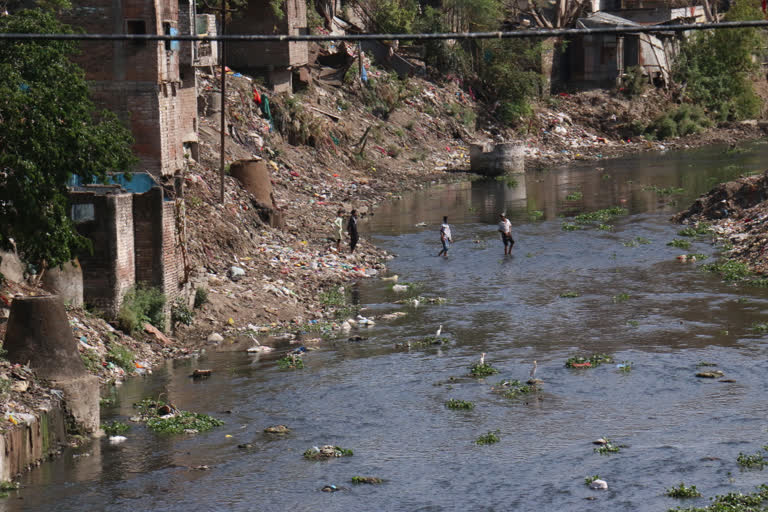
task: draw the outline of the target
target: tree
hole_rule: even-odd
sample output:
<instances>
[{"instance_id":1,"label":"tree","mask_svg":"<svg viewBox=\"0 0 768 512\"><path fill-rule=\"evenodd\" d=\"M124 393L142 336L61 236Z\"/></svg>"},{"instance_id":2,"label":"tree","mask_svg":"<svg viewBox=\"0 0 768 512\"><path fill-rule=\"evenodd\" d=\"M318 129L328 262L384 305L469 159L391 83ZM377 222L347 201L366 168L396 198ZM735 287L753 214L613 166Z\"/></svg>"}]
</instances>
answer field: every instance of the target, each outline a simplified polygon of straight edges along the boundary
<instances>
[{"instance_id":1,"label":"tree","mask_svg":"<svg viewBox=\"0 0 768 512\"><path fill-rule=\"evenodd\" d=\"M111 112L105 111L98 112L89 98L84 72L68 58L77 53L76 43L69 41L0 40L0 245L7 247L14 242L24 259L43 267L57 265L71 260L82 250L89 247L89 241L77 233L69 216L67 183L75 173L86 182L103 181L108 172L129 171L136 161L131 150L133 141L130 133ZM39 10L25 10L0 19L0 33L72 33L71 28L58 22L52 14Z\"/></svg>"}]
</instances>

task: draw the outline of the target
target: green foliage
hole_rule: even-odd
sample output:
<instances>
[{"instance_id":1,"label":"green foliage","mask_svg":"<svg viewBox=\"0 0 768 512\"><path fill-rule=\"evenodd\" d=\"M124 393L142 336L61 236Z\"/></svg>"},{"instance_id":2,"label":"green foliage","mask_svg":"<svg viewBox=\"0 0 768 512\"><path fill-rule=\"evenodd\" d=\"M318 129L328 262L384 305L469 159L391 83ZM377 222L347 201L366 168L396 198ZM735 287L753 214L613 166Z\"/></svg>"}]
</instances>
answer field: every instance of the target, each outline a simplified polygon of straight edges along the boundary
<instances>
[{"instance_id":1,"label":"green foliage","mask_svg":"<svg viewBox=\"0 0 768 512\"><path fill-rule=\"evenodd\" d=\"M18 490L21 487L18 483L10 481L2 481L0 484L0 498L5 498L9 496L10 491Z\"/></svg>"},{"instance_id":2,"label":"green foliage","mask_svg":"<svg viewBox=\"0 0 768 512\"><path fill-rule=\"evenodd\" d=\"M670 246L687 250L690 248L691 242L687 240L679 239L675 239L667 243L667 245Z\"/></svg>"},{"instance_id":3,"label":"green foliage","mask_svg":"<svg viewBox=\"0 0 768 512\"><path fill-rule=\"evenodd\" d=\"M195 309L199 308L203 305L208 302L208 292L206 288L201 286L196 288L194 300L194 307Z\"/></svg>"},{"instance_id":4,"label":"green foliage","mask_svg":"<svg viewBox=\"0 0 768 512\"><path fill-rule=\"evenodd\" d=\"M621 362L618 366L619 371L623 373L630 373L633 367L633 363L630 361L626 360Z\"/></svg>"},{"instance_id":5,"label":"green foliage","mask_svg":"<svg viewBox=\"0 0 768 512\"><path fill-rule=\"evenodd\" d=\"M565 231L573 231L581 229L578 225L570 223L564 223L562 226L562 230Z\"/></svg>"},{"instance_id":6,"label":"green foliage","mask_svg":"<svg viewBox=\"0 0 768 512\"><path fill-rule=\"evenodd\" d=\"M577 356L572 356L566 360L565 365L568 368L585 368L596 367L604 363L612 363L614 359L606 354L598 353L589 357Z\"/></svg>"},{"instance_id":7,"label":"green foliage","mask_svg":"<svg viewBox=\"0 0 768 512\"><path fill-rule=\"evenodd\" d=\"M623 242L621 243L626 247L636 247L640 245L646 245L651 243L649 239L642 237L636 237L635 239Z\"/></svg>"},{"instance_id":8,"label":"green foliage","mask_svg":"<svg viewBox=\"0 0 768 512\"><path fill-rule=\"evenodd\" d=\"M294 354L288 354L282 358L277 361L279 368L284 369L304 369L304 364L303 360L300 355Z\"/></svg>"},{"instance_id":9,"label":"green foliage","mask_svg":"<svg viewBox=\"0 0 768 512\"><path fill-rule=\"evenodd\" d=\"M369 15L374 26L375 31L386 34L396 34L411 33L414 29L419 9L418 3L414 0L381 0L369 4Z\"/></svg>"},{"instance_id":10,"label":"green foliage","mask_svg":"<svg viewBox=\"0 0 768 512\"><path fill-rule=\"evenodd\" d=\"M324 292L320 293L318 298L320 303L325 306L341 306L346 305L346 297L344 293L340 291L338 287L333 287Z\"/></svg>"},{"instance_id":11,"label":"green foliage","mask_svg":"<svg viewBox=\"0 0 768 512\"><path fill-rule=\"evenodd\" d=\"M559 297L564 298L576 298L580 296L578 292L570 290L560 293Z\"/></svg>"},{"instance_id":12,"label":"green foliage","mask_svg":"<svg viewBox=\"0 0 768 512\"><path fill-rule=\"evenodd\" d=\"M576 191L567 195L565 198L568 201L574 201L581 200L583 197L583 193L580 191Z\"/></svg>"},{"instance_id":13,"label":"green foliage","mask_svg":"<svg viewBox=\"0 0 768 512\"><path fill-rule=\"evenodd\" d=\"M768 486L764 484L757 488L757 492L750 494L734 493L730 493L723 495L719 495L711 499L712 503L708 506L704 507L679 508L671 509L676 511L697 512L755 512L765 510L765 502L768 501Z\"/></svg>"},{"instance_id":14,"label":"green foliage","mask_svg":"<svg viewBox=\"0 0 768 512\"><path fill-rule=\"evenodd\" d=\"M592 475L594 476L589 476L585 478L585 485L589 486L590 484L596 480L600 479L600 476L598 475Z\"/></svg>"},{"instance_id":15,"label":"green foliage","mask_svg":"<svg viewBox=\"0 0 768 512\"><path fill-rule=\"evenodd\" d=\"M764 452L759 452L750 455L740 452L737 457L737 462L741 467L748 468L756 468L762 470L764 466L768 464L768 460L766 460Z\"/></svg>"},{"instance_id":16,"label":"green foliage","mask_svg":"<svg viewBox=\"0 0 768 512\"><path fill-rule=\"evenodd\" d=\"M620 207L611 207L611 208L599 210L594 212L584 213L577 215L573 220L578 224L601 223L607 222L618 216L628 215L628 210Z\"/></svg>"},{"instance_id":17,"label":"green foliage","mask_svg":"<svg viewBox=\"0 0 768 512\"><path fill-rule=\"evenodd\" d=\"M458 409L465 410L472 410L475 406L473 402L451 398L446 403L446 407L456 410Z\"/></svg>"},{"instance_id":18,"label":"green foliage","mask_svg":"<svg viewBox=\"0 0 768 512\"><path fill-rule=\"evenodd\" d=\"M689 226L679 231L678 234L680 236L693 237L709 235L712 233L712 227L707 223L701 222L703 223L698 223L694 226Z\"/></svg>"},{"instance_id":19,"label":"green foliage","mask_svg":"<svg viewBox=\"0 0 768 512\"><path fill-rule=\"evenodd\" d=\"M478 362L469 367L471 377L482 377L489 376L495 374L500 372L489 363L482 363Z\"/></svg>"},{"instance_id":20,"label":"green foliage","mask_svg":"<svg viewBox=\"0 0 768 512\"><path fill-rule=\"evenodd\" d=\"M37 264L56 265L70 261L81 251L90 247L90 241L76 233L69 215L67 182L75 172L87 183L104 180L108 172L130 171L136 160L130 151L133 141L129 131L108 111L97 112L89 96L83 71L69 59L78 52L75 41L38 41L0 40L0 209L0 242L7 244L10 237L14 239L24 259ZM52 14L41 10L25 10L0 18L0 33L72 33L71 28L58 22Z\"/></svg>"},{"instance_id":21,"label":"green foliage","mask_svg":"<svg viewBox=\"0 0 768 512\"><path fill-rule=\"evenodd\" d=\"M95 350L91 349L87 349L80 353L80 356L87 370L91 373L97 373L101 368L101 358Z\"/></svg>"},{"instance_id":22,"label":"green foliage","mask_svg":"<svg viewBox=\"0 0 768 512\"><path fill-rule=\"evenodd\" d=\"M612 297L612 301L615 303L620 303L629 300L630 296L629 294L625 293L621 293Z\"/></svg>"},{"instance_id":23,"label":"green foliage","mask_svg":"<svg viewBox=\"0 0 768 512\"><path fill-rule=\"evenodd\" d=\"M205 414L185 411L178 411L174 416L168 418L154 417L147 419L147 426L156 433L165 434L179 434L192 431L199 432L207 431L224 424L224 422L218 419Z\"/></svg>"},{"instance_id":24,"label":"green foliage","mask_svg":"<svg viewBox=\"0 0 768 512\"><path fill-rule=\"evenodd\" d=\"M478 437L474 444L481 445L488 445L497 443L501 440L498 434L499 430L494 431L490 431L487 433Z\"/></svg>"},{"instance_id":25,"label":"green foliage","mask_svg":"<svg viewBox=\"0 0 768 512\"><path fill-rule=\"evenodd\" d=\"M323 458L338 457L353 456L353 449L347 449L337 446L330 446L324 446L323 449L328 448L333 448L332 452L327 452L314 448L307 449L303 454L304 457L311 460L315 460Z\"/></svg>"},{"instance_id":26,"label":"green foliage","mask_svg":"<svg viewBox=\"0 0 768 512\"><path fill-rule=\"evenodd\" d=\"M161 330L164 330L165 318L164 308L166 301L165 295L157 288L146 288L139 286L131 288L124 297L117 319L118 327L125 332L130 333L134 333L142 329L144 323L149 323Z\"/></svg>"},{"instance_id":27,"label":"green foliage","mask_svg":"<svg viewBox=\"0 0 768 512\"><path fill-rule=\"evenodd\" d=\"M692 106L687 104L683 104L671 113L665 114L653 121L646 129L645 133L656 139L660 140L699 133L705 129L711 127L711 122L702 108L698 106Z\"/></svg>"},{"instance_id":28,"label":"green foliage","mask_svg":"<svg viewBox=\"0 0 768 512\"><path fill-rule=\"evenodd\" d=\"M456 103L450 103L446 110L446 114L459 120L463 125L469 129L474 129L477 115L472 109L471 107Z\"/></svg>"},{"instance_id":29,"label":"green foliage","mask_svg":"<svg viewBox=\"0 0 768 512\"><path fill-rule=\"evenodd\" d=\"M284 0L268 0L269 6L272 13L278 20L283 20L285 17L285 13L283 9Z\"/></svg>"},{"instance_id":30,"label":"green foliage","mask_svg":"<svg viewBox=\"0 0 768 512\"><path fill-rule=\"evenodd\" d=\"M644 76L642 67L638 66L627 67L625 74L622 78L622 86L621 90L627 97L632 98L639 96L644 93L648 85L648 79Z\"/></svg>"},{"instance_id":31,"label":"green foliage","mask_svg":"<svg viewBox=\"0 0 768 512\"><path fill-rule=\"evenodd\" d=\"M606 442L598 447L594 448L593 452L598 454L607 456L611 454L620 452L620 445L615 445L612 441L605 437L602 439Z\"/></svg>"},{"instance_id":32,"label":"green foliage","mask_svg":"<svg viewBox=\"0 0 768 512\"><path fill-rule=\"evenodd\" d=\"M707 271L721 274L723 280L728 282L735 281L742 281L751 275L751 272L745 263L734 260L726 260L720 262L703 265L702 268Z\"/></svg>"},{"instance_id":33,"label":"green foliage","mask_svg":"<svg viewBox=\"0 0 768 512\"><path fill-rule=\"evenodd\" d=\"M764 37L757 28L739 28L741 29L698 31L681 44L680 54L673 69L673 77L677 82L686 84L684 94L693 104L701 105L721 121L751 118L759 114L761 103L753 88L750 78L756 72L763 57ZM759 2L752 0L737 0L731 4L724 21L759 20L763 19Z\"/></svg>"},{"instance_id":34,"label":"green foliage","mask_svg":"<svg viewBox=\"0 0 768 512\"><path fill-rule=\"evenodd\" d=\"M106 362L111 362L128 372L133 372L135 369L134 363L135 357L133 352L126 347L116 342L111 342L106 358Z\"/></svg>"},{"instance_id":35,"label":"green foliage","mask_svg":"<svg viewBox=\"0 0 768 512\"><path fill-rule=\"evenodd\" d=\"M665 494L670 497L677 498L687 498L700 497L701 493L697 489L695 485L688 487L685 486L684 482L681 482L678 487L674 487L666 489Z\"/></svg>"},{"instance_id":36,"label":"green foliage","mask_svg":"<svg viewBox=\"0 0 768 512\"><path fill-rule=\"evenodd\" d=\"M373 477L353 476L351 480L352 484L378 484L383 483L383 479L377 477Z\"/></svg>"},{"instance_id":37,"label":"green foliage","mask_svg":"<svg viewBox=\"0 0 768 512\"><path fill-rule=\"evenodd\" d=\"M388 119L390 114L396 109L401 106L404 100L414 95L415 91L408 87L407 81L400 80L396 74L384 74L377 78L370 78L362 90L363 101L372 114L384 120Z\"/></svg>"},{"instance_id":38,"label":"green foliage","mask_svg":"<svg viewBox=\"0 0 768 512\"><path fill-rule=\"evenodd\" d=\"M105 434L110 436L123 434L123 433L127 432L130 428L128 424L115 420L113 421L102 425L102 429L104 430Z\"/></svg>"},{"instance_id":39,"label":"green foliage","mask_svg":"<svg viewBox=\"0 0 768 512\"><path fill-rule=\"evenodd\" d=\"M508 399L514 399L520 396L536 392L537 390L536 386L523 384L518 380L503 380L495 389L501 392L504 397Z\"/></svg>"},{"instance_id":40,"label":"green foliage","mask_svg":"<svg viewBox=\"0 0 768 512\"><path fill-rule=\"evenodd\" d=\"M324 29L325 25L324 18L320 15L315 7L314 1L308 0L306 2L307 24L310 34L318 34L320 30Z\"/></svg>"},{"instance_id":41,"label":"green foliage","mask_svg":"<svg viewBox=\"0 0 768 512\"><path fill-rule=\"evenodd\" d=\"M191 325L195 315L194 311L189 308L186 301L183 298L179 297L174 302L171 308L171 321L174 325L178 324Z\"/></svg>"}]
</instances>

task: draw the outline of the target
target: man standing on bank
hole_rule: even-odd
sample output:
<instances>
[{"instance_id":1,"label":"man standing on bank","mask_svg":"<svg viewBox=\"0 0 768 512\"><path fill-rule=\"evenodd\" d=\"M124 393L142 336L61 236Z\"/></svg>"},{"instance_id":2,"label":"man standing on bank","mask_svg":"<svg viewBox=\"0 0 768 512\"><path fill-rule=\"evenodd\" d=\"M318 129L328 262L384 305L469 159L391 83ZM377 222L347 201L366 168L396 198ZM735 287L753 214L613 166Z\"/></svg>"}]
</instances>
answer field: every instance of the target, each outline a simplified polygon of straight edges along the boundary
<instances>
[{"instance_id":1,"label":"man standing on bank","mask_svg":"<svg viewBox=\"0 0 768 512\"><path fill-rule=\"evenodd\" d=\"M444 216L440 231L440 237L443 249L438 253L438 256L443 256L447 257L449 245L452 241L451 230L447 220L447 216Z\"/></svg>"},{"instance_id":2,"label":"man standing on bank","mask_svg":"<svg viewBox=\"0 0 768 512\"><path fill-rule=\"evenodd\" d=\"M355 209L352 209L350 213L350 217L347 224L347 229L350 239L350 253L354 253L354 251L359 239L357 223L357 213Z\"/></svg>"},{"instance_id":3,"label":"man standing on bank","mask_svg":"<svg viewBox=\"0 0 768 512\"><path fill-rule=\"evenodd\" d=\"M511 234L511 223L506 217L505 213L501 213L499 217L500 219L498 231L501 233L502 242L504 243L505 250L504 255L511 255L512 248L515 242Z\"/></svg>"}]
</instances>

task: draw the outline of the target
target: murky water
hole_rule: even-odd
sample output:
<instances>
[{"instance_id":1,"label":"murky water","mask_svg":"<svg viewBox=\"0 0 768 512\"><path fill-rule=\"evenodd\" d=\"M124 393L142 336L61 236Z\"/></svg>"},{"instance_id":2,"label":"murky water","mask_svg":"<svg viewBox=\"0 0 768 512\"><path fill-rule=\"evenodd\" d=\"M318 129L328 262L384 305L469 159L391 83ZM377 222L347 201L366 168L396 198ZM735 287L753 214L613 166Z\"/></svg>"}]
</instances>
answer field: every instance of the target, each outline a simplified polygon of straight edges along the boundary
<instances>
[{"instance_id":1,"label":"murky water","mask_svg":"<svg viewBox=\"0 0 768 512\"><path fill-rule=\"evenodd\" d=\"M738 469L738 452L754 453L768 442L767 337L749 329L754 322L766 320L767 291L726 285L714 276L674 259L679 253L714 253L708 241L695 242L688 251L667 246L680 228L667 222L670 216L716 182L762 167L768 146L758 144L745 153L725 154L721 148L629 158L567 167L525 177L513 188L495 181L436 187L380 208L367 227L379 245L399 254L389 267L404 280L420 284L419 294L448 298L447 304L412 307L392 304L398 297L384 281L362 283L356 294L372 315L403 309L409 316L393 322L379 322L360 343L337 339L308 354L304 371L280 371L272 358L257 358L241 353L211 353L196 361L169 363L148 378L131 380L114 393L118 403L105 412L105 421L132 416L132 402L161 393L181 408L210 413L226 421L225 426L194 437L159 437L133 425L126 443L112 447L103 439L44 465L22 478L23 490L0 503L2 510L78 511L82 510L437 511L462 510L662 510L679 505L705 504L706 498L681 502L664 496L664 489L682 482L695 485L707 496L737 490L748 491L767 480L763 471ZM613 220L613 230L562 231L563 215L615 206L625 206L631 214ZM540 395L510 400L492 392L490 386L505 378L527 380L533 359L543 382ZM603 352L634 365L627 374L610 364L587 370L566 370L564 362L570 355ZM315 462L302 459L303 450L326 443L354 449L354 457ZM502 209L513 219L516 254L505 259L494 221ZM450 345L406 351L393 348L395 343L432 334L441 323ZM447 259L437 257L441 215L449 215L456 241ZM482 353L501 373L480 381L466 377L467 369ZM698 361L715 361L731 382L695 378ZM626 446L610 457L593 453L592 441L602 435ZM268 438L261 429L278 422L290 425L293 433L284 439ZM588 490L583 478L598 474L610 483L606 493ZM444 406L450 397L476 402L474 411L452 411ZM215 369L213 377L200 383L187 377L198 365ZM382 477L386 483L376 486L350 484L353 475ZM500 443L477 447L477 436L499 430ZM660 196L650 186L685 189L682 195ZM319 491L327 483L347 488L333 494ZM584 197L566 202L565 196L579 190ZM580 294L574 298L559 297L566 290ZM209 471L189 470L204 463Z\"/></svg>"}]
</instances>

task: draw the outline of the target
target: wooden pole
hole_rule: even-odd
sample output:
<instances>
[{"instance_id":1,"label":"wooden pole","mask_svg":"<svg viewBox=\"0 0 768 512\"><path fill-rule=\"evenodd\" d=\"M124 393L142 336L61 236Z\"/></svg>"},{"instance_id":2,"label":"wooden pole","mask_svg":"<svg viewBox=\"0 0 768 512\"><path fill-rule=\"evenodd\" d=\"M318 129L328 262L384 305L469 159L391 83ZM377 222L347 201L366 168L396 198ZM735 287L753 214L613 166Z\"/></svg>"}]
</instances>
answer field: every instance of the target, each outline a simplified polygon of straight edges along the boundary
<instances>
[{"instance_id":1,"label":"wooden pole","mask_svg":"<svg viewBox=\"0 0 768 512\"><path fill-rule=\"evenodd\" d=\"M225 141L226 119L226 63L225 40L220 41L220 52L221 60L220 64L221 82L221 111L220 134L220 203L224 203L225 160ZM221 11L221 29L222 35L226 35L226 0L222 0Z\"/></svg>"}]
</instances>

